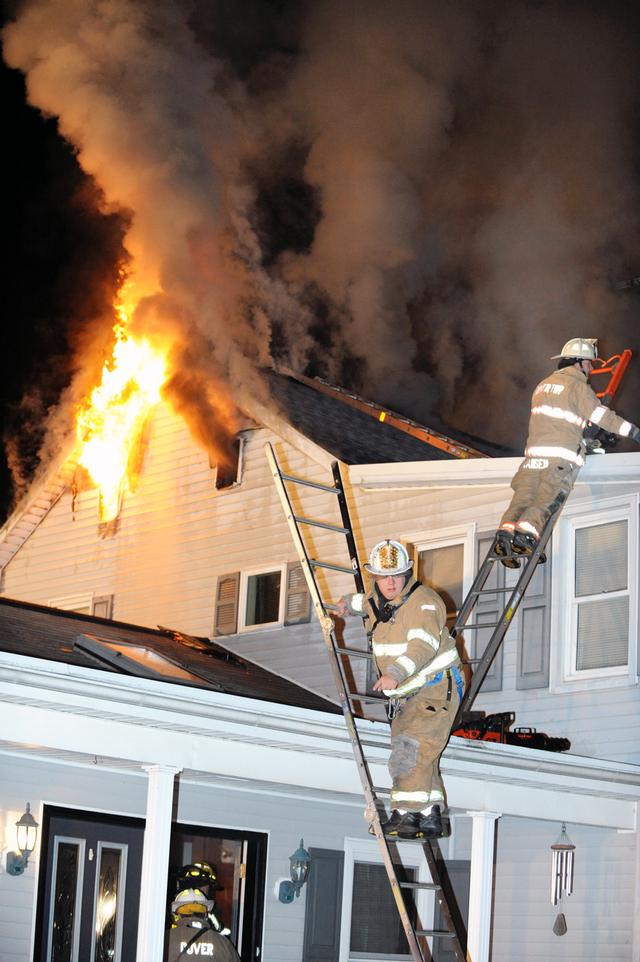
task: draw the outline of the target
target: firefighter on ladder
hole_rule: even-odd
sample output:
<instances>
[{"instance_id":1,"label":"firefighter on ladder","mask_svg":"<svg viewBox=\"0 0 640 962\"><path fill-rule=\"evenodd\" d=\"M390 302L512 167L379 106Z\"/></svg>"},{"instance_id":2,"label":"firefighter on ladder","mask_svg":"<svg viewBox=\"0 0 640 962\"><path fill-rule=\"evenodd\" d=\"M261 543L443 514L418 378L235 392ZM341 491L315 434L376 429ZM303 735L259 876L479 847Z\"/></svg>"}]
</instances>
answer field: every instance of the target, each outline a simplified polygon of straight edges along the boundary
<instances>
[{"instance_id":1,"label":"firefighter on ladder","mask_svg":"<svg viewBox=\"0 0 640 962\"><path fill-rule=\"evenodd\" d=\"M590 423L608 432L640 442L640 429L600 403L599 399L587 382L597 358L597 339L575 337L566 342L560 354L551 358L559 361L557 370L543 380L534 390L524 459L511 483L514 494L498 528L495 551L507 567L518 568L521 562L514 554L528 554L533 551L548 519L568 498L584 460L586 448L583 433Z\"/></svg>"},{"instance_id":2,"label":"firefighter on ladder","mask_svg":"<svg viewBox=\"0 0 640 962\"><path fill-rule=\"evenodd\" d=\"M445 797L439 766L464 689L464 682L456 646L446 627L446 607L439 595L416 580L412 573L412 563L405 549L398 541L386 540L374 546L365 569L373 576L374 584L371 594L354 594L340 598L334 610L338 616L359 615L364 617L379 676L373 687L389 699L388 713L391 721L391 752L388 765L392 780L391 817L381 825L385 834L402 838L437 837L442 835L441 811Z\"/></svg>"}]
</instances>

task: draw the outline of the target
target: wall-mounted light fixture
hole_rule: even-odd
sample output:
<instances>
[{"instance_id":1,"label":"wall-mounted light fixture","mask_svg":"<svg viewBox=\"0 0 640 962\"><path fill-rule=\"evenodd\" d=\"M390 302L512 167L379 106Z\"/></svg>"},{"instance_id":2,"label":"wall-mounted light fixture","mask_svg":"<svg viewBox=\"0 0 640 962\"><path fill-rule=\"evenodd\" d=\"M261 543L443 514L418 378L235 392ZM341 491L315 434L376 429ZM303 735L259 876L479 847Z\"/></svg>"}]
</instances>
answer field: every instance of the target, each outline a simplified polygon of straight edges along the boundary
<instances>
[{"instance_id":1,"label":"wall-mounted light fixture","mask_svg":"<svg viewBox=\"0 0 640 962\"><path fill-rule=\"evenodd\" d=\"M278 891L278 897L281 902L288 904L294 900L294 897L299 897L302 888L307 880L311 861L309 853L304 847L303 839L301 838L299 847L290 857L290 880L284 880L280 881Z\"/></svg>"},{"instance_id":2,"label":"wall-mounted light fixture","mask_svg":"<svg viewBox=\"0 0 640 962\"><path fill-rule=\"evenodd\" d=\"M16 832L17 848L20 853L8 852L6 862L8 875L17 876L23 874L28 863L29 857L35 848L38 825L30 811L30 803L26 802L26 810L16 823Z\"/></svg>"}]
</instances>

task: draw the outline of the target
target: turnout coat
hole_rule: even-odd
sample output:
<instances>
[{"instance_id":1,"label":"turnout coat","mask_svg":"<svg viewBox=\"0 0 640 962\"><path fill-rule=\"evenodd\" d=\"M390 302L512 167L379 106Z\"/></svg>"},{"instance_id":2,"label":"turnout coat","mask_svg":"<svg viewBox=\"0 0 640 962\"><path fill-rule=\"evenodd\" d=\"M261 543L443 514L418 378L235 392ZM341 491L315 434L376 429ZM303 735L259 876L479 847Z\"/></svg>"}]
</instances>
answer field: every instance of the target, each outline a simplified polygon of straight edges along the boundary
<instances>
[{"instance_id":1,"label":"turnout coat","mask_svg":"<svg viewBox=\"0 0 640 962\"><path fill-rule=\"evenodd\" d=\"M446 607L438 594L411 577L399 595L387 602L375 589L370 595L354 594L348 600L351 613L365 615L365 625L372 641L372 648L379 674L393 677L398 683L398 687L384 692L389 698L401 698L416 692L440 672L460 664L455 644L446 626Z\"/></svg>"}]
</instances>

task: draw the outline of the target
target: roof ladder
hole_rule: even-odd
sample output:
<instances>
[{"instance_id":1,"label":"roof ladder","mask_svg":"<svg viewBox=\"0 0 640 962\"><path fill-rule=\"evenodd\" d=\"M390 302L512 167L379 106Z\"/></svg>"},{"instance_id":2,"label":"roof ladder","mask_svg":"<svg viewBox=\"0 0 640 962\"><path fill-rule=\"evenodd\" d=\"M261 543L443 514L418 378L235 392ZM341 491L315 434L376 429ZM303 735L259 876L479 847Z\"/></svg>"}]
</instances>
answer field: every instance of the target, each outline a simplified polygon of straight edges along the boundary
<instances>
[{"instance_id":1,"label":"roof ladder","mask_svg":"<svg viewBox=\"0 0 640 962\"><path fill-rule=\"evenodd\" d=\"M349 511L338 462L332 464L333 486L322 485L285 474L281 471L271 444L264 448L290 531L305 577L315 612L321 626L362 786L371 831L377 839L413 962L430 962L432 957L426 939L446 938L457 962L466 962L466 936L453 895L445 889L440 869L443 860L437 840L416 840L422 847L431 876L432 882L406 882L399 879L396 842L385 838L381 829L381 820L387 817L384 806L376 793L385 791L374 787L361 740L355 722L354 703L385 702L384 696L350 691L343 659L373 657L370 651L338 647L332 618L327 614L334 606L322 598L315 574L318 567L353 574L356 592L364 592L364 588ZM317 488L336 496L341 521L339 525L319 523L295 513L286 484L294 484ZM348 567L321 562L310 557L303 534L306 525L325 527L344 535L350 563ZM434 893L446 929L423 929L412 922L410 905L405 899L405 893L427 888Z\"/></svg>"}]
</instances>

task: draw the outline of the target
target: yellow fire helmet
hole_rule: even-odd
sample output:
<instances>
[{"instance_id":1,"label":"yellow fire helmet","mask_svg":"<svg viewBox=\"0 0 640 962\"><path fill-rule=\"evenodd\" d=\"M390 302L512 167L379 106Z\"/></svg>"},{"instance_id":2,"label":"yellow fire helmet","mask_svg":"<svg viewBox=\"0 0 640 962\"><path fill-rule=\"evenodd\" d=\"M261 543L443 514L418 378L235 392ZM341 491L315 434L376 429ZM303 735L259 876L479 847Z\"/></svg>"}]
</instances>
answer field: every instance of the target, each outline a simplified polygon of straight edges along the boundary
<instances>
[{"instance_id":1,"label":"yellow fire helmet","mask_svg":"<svg viewBox=\"0 0 640 962\"><path fill-rule=\"evenodd\" d=\"M177 916L199 916L206 917L213 907L213 901L206 898L202 891L196 888L181 890L177 895L171 906L172 913Z\"/></svg>"},{"instance_id":2,"label":"yellow fire helmet","mask_svg":"<svg viewBox=\"0 0 640 962\"><path fill-rule=\"evenodd\" d=\"M582 359L594 361L598 359L598 342L597 338L585 338L575 337L565 343L559 355L555 355L550 359L571 358Z\"/></svg>"},{"instance_id":3,"label":"yellow fire helmet","mask_svg":"<svg viewBox=\"0 0 640 962\"><path fill-rule=\"evenodd\" d=\"M411 569L412 563L406 550L399 542L387 539L375 545L369 557L369 563L364 565L365 569L374 576L393 576L402 574Z\"/></svg>"}]
</instances>

